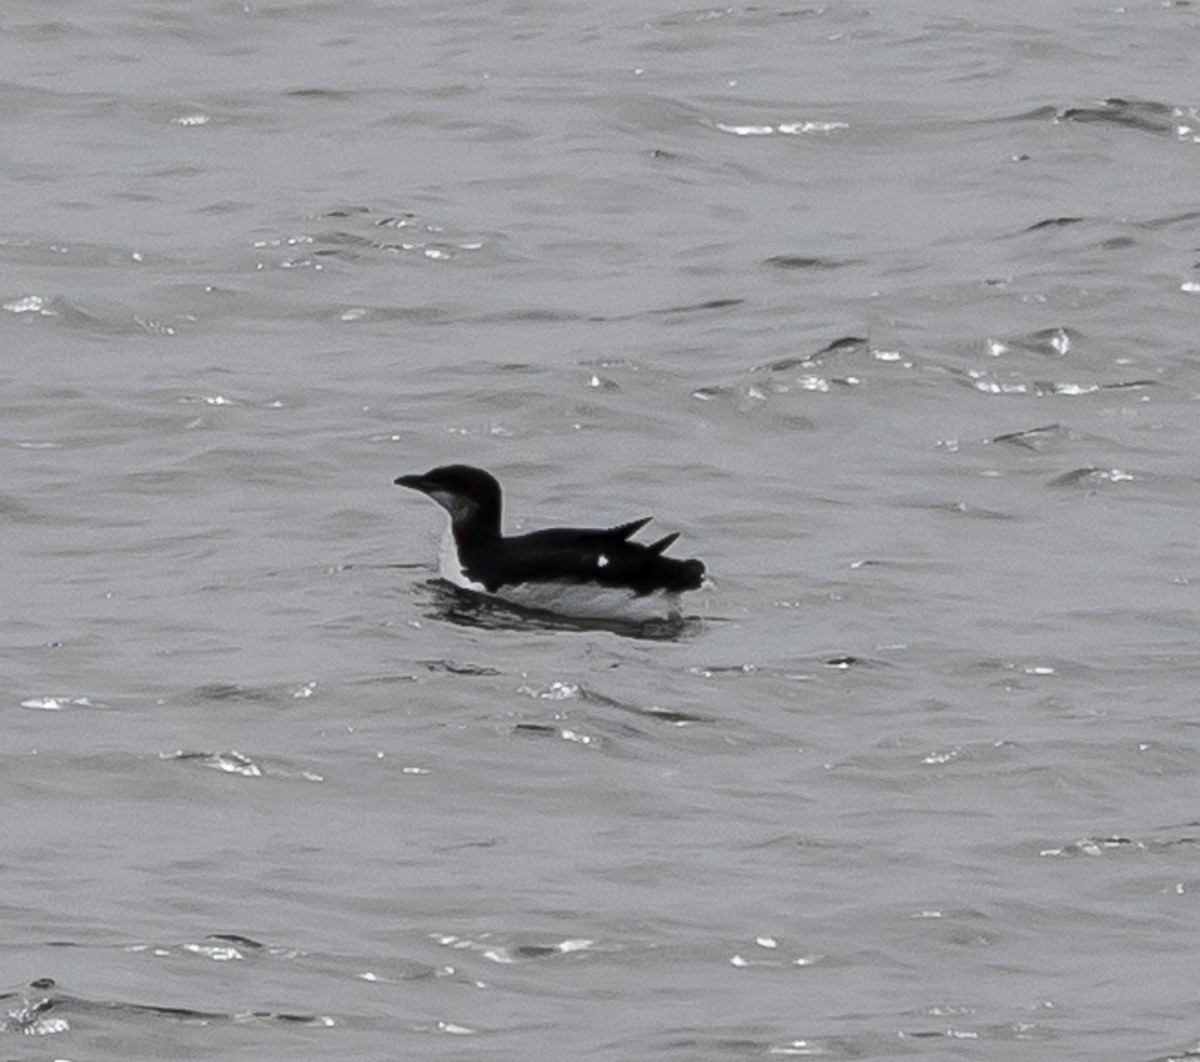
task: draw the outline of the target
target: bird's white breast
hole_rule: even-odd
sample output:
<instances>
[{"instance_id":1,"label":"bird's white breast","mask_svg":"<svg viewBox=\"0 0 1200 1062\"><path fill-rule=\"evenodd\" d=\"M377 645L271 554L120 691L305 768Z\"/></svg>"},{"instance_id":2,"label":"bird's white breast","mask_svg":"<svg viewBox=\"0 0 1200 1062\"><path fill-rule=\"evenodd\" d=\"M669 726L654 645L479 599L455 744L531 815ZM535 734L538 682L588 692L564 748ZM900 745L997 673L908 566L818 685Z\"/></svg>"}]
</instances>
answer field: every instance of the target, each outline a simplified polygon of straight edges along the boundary
<instances>
[{"instance_id":1,"label":"bird's white breast","mask_svg":"<svg viewBox=\"0 0 1200 1062\"><path fill-rule=\"evenodd\" d=\"M680 595L661 592L637 595L628 589L576 583L544 582L503 587L495 596L524 608L580 618L621 620L635 622L679 616L681 612Z\"/></svg>"},{"instance_id":2,"label":"bird's white breast","mask_svg":"<svg viewBox=\"0 0 1200 1062\"><path fill-rule=\"evenodd\" d=\"M441 539L439 550L439 572L442 578L460 588L479 593L486 593L486 589L483 585L472 580L466 575L460 559L456 540L453 534L452 524L448 522Z\"/></svg>"}]
</instances>

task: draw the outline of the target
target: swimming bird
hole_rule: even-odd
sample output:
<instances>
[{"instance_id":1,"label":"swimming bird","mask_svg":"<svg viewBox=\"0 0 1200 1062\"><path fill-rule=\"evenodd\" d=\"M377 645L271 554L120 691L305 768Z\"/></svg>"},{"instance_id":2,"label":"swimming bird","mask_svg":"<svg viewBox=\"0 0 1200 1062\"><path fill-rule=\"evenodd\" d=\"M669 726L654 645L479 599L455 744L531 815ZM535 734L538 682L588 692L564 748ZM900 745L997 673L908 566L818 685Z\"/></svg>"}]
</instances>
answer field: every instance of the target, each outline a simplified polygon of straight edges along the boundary
<instances>
[{"instance_id":1,"label":"swimming bird","mask_svg":"<svg viewBox=\"0 0 1200 1062\"><path fill-rule=\"evenodd\" d=\"M646 545L630 539L651 520L651 516L606 529L553 528L515 536L501 534L502 491L497 479L482 469L460 464L437 467L426 473L400 476L393 483L424 493L448 512L450 520L442 540L439 558L440 576L460 588L497 597L524 607L574 616L625 618L680 615L680 594L700 588L705 581L705 565L698 559L679 560L662 555L679 538L677 531Z\"/></svg>"}]
</instances>

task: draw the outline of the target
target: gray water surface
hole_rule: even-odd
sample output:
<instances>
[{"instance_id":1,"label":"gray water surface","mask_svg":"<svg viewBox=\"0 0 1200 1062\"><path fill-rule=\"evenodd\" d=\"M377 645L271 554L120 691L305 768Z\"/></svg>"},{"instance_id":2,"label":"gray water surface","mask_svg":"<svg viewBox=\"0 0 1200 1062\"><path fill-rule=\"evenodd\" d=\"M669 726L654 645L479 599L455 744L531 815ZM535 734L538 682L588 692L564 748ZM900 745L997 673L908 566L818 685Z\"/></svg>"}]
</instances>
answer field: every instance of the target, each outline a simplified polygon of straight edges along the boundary
<instances>
[{"instance_id":1,"label":"gray water surface","mask_svg":"<svg viewBox=\"0 0 1200 1062\"><path fill-rule=\"evenodd\" d=\"M667 3L12 2L0 14L0 170L7 216L0 237L2 627L0 1054L15 1059L385 1058L715 1060L781 1057L1168 1060L1200 1053L1197 522L1200 438L1197 9L1188 3L903 2L691 8ZM673 554L703 557L715 580L679 631L570 624L461 600L434 581L440 512L390 481L453 460L487 467L505 483L510 530L657 517L647 532L683 532Z\"/></svg>"}]
</instances>

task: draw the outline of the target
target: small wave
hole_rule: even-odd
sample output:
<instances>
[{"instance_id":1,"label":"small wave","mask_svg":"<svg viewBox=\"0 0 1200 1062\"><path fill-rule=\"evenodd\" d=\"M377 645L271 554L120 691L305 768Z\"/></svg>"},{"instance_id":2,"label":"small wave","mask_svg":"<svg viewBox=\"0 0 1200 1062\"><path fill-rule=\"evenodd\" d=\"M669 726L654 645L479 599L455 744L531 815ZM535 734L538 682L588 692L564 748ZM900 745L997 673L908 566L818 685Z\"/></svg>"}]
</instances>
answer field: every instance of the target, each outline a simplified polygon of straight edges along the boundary
<instances>
[{"instance_id":1,"label":"small wave","mask_svg":"<svg viewBox=\"0 0 1200 1062\"><path fill-rule=\"evenodd\" d=\"M40 978L15 991L0 993L0 1004L5 1010L5 1019L0 1024L0 1032L31 1036L52 1035L69 1032L76 1015L109 1012L165 1018L197 1024L226 1023L243 1023L249 1020L273 1021L317 1027L330 1027L337 1023L329 1016L262 1010L250 1010L233 1013L190 1008L114 1001L97 1001L61 993L53 978Z\"/></svg>"},{"instance_id":2,"label":"small wave","mask_svg":"<svg viewBox=\"0 0 1200 1062\"><path fill-rule=\"evenodd\" d=\"M1151 133L1174 133L1176 109L1169 105L1155 101L1111 97L1090 105L1061 108L1055 111L1052 120L1056 122L1095 123L1104 123Z\"/></svg>"}]
</instances>

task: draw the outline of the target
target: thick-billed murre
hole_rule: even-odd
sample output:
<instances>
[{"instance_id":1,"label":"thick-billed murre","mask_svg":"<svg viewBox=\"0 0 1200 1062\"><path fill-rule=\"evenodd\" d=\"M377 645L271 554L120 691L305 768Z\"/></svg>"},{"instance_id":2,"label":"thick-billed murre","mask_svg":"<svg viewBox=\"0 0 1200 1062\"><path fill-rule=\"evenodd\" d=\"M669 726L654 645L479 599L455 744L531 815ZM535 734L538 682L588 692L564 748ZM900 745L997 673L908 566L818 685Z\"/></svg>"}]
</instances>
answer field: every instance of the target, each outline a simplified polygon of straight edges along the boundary
<instances>
[{"instance_id":1,"label":"thick-billed murre","mask_svg":"<svg viewBox=\"0 0 1200 1062\"><path fill-rule=\"evenodd\" d=\"M465 465L448 465L420 474L398 476L393 483L424 493L446 510L450 518L440 550L440 576L461 588L498 597L525 607L585 617L646 617L680 614L680 593L700 588L705 581L705 565L698 559L681 560L662 556L680 533L672 533L646 546L629 539L652 519L647 517L607 529L553 528L516 536L503 536L501 526L502 493L498 481L485 470Z\"/></svg>"}]
</instances>

